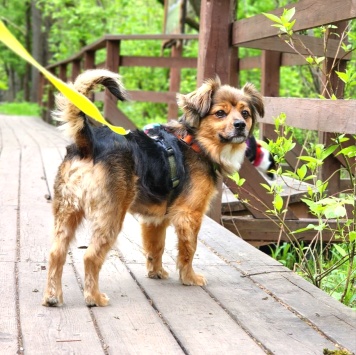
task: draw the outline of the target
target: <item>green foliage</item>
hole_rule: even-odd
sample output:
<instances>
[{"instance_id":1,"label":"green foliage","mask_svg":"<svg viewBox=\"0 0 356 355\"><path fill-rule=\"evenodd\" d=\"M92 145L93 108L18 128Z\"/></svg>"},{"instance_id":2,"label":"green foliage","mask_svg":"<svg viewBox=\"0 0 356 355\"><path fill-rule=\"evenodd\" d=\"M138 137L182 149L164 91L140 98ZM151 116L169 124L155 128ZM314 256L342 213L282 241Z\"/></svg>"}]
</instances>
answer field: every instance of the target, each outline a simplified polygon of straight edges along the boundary
<instances>
[{"instance_id":1,"label":"green foliage","mask_svg":"<svg viewBox=\"0 0 356 355\"><path fill-rule=\"evenodd\" d=\"M8 27L14 35L18 38L20 42L25 43L26 41L26 29L25 16L28 6L28 2L21 0L13 0L0 3L0 18ZM7 77L3 76L11 68L20 76L24 75L26 68L26 63L0 42L0 90L4 90L7 89L7 84L2 81Z\"/></svg>"},{"instance_id":2,"label":"green foliage","mask_svg":"<svg viewBox=\"0 0 356 355\"><path fill-rule=\"evenodd\" d=\"M12 103L0 103L0 114L12 115L16 115L33 116L39 117L41 109L38 104L26 102L14 102Z\"/></svg>"}]
</instances>

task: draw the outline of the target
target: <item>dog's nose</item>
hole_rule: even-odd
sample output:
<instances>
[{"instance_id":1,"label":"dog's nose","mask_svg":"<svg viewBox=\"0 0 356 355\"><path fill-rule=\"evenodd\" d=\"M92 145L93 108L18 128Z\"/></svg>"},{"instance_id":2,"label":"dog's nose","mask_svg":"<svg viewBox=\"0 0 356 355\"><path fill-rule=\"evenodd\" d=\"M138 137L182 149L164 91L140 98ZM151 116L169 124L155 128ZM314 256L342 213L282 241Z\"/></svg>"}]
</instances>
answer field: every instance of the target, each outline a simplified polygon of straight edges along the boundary
<instances>
[{"instance_id":1,"label":"dog's nose","mask_svg":"<svg viewBox=\"0 0 356 355\"><path fill-rule=\"evenodd\" d=\"M246 123L244 121L240 120L235 120L233 124L235 128L241 130L245 128L246 127Z\"/></svg>"}]
</instances>

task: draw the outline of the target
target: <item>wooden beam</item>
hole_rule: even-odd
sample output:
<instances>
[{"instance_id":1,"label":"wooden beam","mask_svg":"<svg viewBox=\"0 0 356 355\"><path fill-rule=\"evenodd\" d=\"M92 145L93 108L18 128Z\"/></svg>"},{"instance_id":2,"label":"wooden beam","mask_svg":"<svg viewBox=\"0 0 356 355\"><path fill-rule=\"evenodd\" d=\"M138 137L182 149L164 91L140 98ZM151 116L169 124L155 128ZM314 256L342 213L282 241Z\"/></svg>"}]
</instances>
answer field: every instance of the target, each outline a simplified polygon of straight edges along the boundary
<instances>
[{"instance_id":1,"label":"wooden beam","mask_svg":"<svg viewBox=\"0 0 356 355\"><path fill-rule=\"evenodd\" d=\"M283 12L284 8L289 9L295 6L296 12L294 18L296 21L294 27L294 31L299 31L317 27L327 24L334 23L340 21L356 18L356 2L353 0L302 0L297 3L290 4L270 12L279 17ZM234 22L233 27L232 43L236 46L240 46L244 43L270 37L277 36L280 30L270 25L274 24L262 14Z\"/></svg>"},{"instance_id":2,"label":"wooden beam","mask_svg":"<svg viewBox=\"0 0 356 355\"><path fill-rule=\"evenodd\" d=\"M266 218L265 213L266 210L273 209L273 196L267 193L266 189L260 185L262 183L266 183L257 170L246 158L239 172L240 177L246 180L242 188L239 188L233 180L229 178L224 179L225 184L233 193L238 195L238 199L242 201L247 200L249 204L244 204L255 219ZM286 215L287 219L295 219L297 218L289 208Z\"/></svg>"},{"instance_id":3,"label":"wooden beam","mask_svg":"<svg viewBox=\"0 0 356 355\"><path fill-rule=\"evenodd\" d=\"M222 225L229 230L238 235L246 241L256 241L277 242L278 240L280 229L278 222L266 218L264 219L257 219L240 216L222 216ZM294 231L302 228L306 228L309 224L318 224L317 219L307 218L302 219L286 220L286 224L291 231ZM316 238L317 231L313 230L309 230L294 235L296 239L310 242ZM325 230L323 233L323 242L336 241L329 231ZM285 233L281 233L281 241L291 241ZM337 228L337 222L328 221L333 228Z\"/></svg>"},{"instance_id":4,"label":"wooden beam","mask_svg":"<svg viewBox=\"0 0 356 355\"><path fill-rule=\"evenodd\" d=\"M316 56L321 57L325 55L324 48L324 40L321 38L317 38L312 36L304 35L300 35L294 34L293 36L295 47L298 51L300 53L305 56L309 56L311 52ZM290 47L284 40L284 38L274 37L260 39L258 40L241 43L239 45L240 47L251 48L281 52L295 54L295 50ZM332 39L328 41L326 56L329 58L335 58L349 60L351 59L351 52L345 56L345 52L339 47L340 40ZM310 52L306 51L305 46L310 50ZM305 58L304 60L304 64L307 64ZM301 43L302 42L304 46Z\"/></svg>"},{"instance_id":5,"label":"wooden beam","mask_svg":"<svg viewBox=\"0 0 356 355\"><path fill-rule=\"evenodd\" d=\"M191 34L193 35L183 34L165 34L163 35L106 35L91 44L87 46L82 48L81 51L66 59L47 66L47 69L59 66L60 64L69 63L77 59L81 59L85 56L85 52L95 51L99 49L105 48L106 44L106 41L131 40L142 40L144 41L149 40L153 40L164 41L173 39L180 40L197 40L199 35Z\"/></svg>"},{"instance_id":6,"label":"wooden beam","mask_svg":"<svg viewBox=\"0 0 356 355\"><path fill-rule=\"evenodd\" d=\"M259 118L259 122L274 124L274 118L283 112L287 115L286 124L299 128L311 130L315 130L325 132L332 132L356 134L356 122L355 118L356 106L356 100L326 100L316 99L294 98L265 97L265 117Z\"/></svg>"},{"instance_id":7,"label":"wooden beam","mask_svg":"<svg viewBox=\"0 0 356 355\"><path fill-rule=\"evenodd\" d=\"M180 69L185 68L197 68L197 58L177 57L174 56L170 57L159 57L137 56L121 56L120 59L121 66L130 67L157 67L176 68Z\"/></svg>"}]
</instances>

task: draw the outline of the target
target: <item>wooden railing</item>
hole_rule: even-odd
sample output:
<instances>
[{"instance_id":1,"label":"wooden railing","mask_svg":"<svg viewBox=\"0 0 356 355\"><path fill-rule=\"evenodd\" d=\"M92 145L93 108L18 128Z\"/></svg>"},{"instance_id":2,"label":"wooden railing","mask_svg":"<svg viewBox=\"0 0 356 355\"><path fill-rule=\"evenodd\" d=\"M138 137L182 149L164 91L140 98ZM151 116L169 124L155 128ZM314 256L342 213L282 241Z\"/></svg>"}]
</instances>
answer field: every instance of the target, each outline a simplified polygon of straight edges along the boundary
<instances>
[{"instance_id":1,"label":"wooden railing","mask_svg":"<svg viewBox=\"0 0 356 355\"><path fill-rule=\"evenodd\" d=\"M278 31L265 16L260 15L236 21L232 19L239 1L234 0L210 2L202 0L201 26L199 35L136 35L106 35L96 42L83 48L79 53L68 59L47 67L53 72L58 74L63 80L67 80L68 67L71 67L71 80L75 78L81 70L97 67L104 67L117 72L123 66L170 67L170 91L163 92L130 91L131 100L158 102L165 102L168 106L168 118L177 117L178 111L175 101L176 92L180 92L180 69L185 68L197 68L197 79L199 84L203 78L219 75L224 83L236 85L240 71L261 67L261 91L265 97L266 111L265 117L260 119L260 131L263 138L268 139L275 137L273 126L274 118L282 112L286 112L288 125L305 129L319 131L320 143L329 144L333 132L351 134L356 134L356 100L329 100L286 98L279 97L280 67L306 64L305 59L293 51L278 35ZM356 3L352 0L302 0L286 7L296 7L294 30L299 31L337 22L340 32L345 26L345 21L356 18ZM182 47L172 47L172 54L170 58L143 56L121 56L120 51L120 42L127 40L137 40L178 41L199 39L199 58L182 58ZM247 239L253 239L254 231L253 221L259 220L264 222L263 227L267 234L272 225L267 221L263 221L264 217L258 207L267 206L272 207L272 199L259 184L265 180L246 162L239 175L246 178L246 189L253 192L259 197L259 201L254 201L256 208L246 207L253 218L251 223L243 223L250 228ZM113 123L131 129L135 126L117 107L116 101L108 94L97 94L95 99L104 100L104 115ZM341 59L338 70L343 70L351 56L338 51L339 45L337 39L331 38L328 42L327 57ZM297 34L315 56L324 56L324 46L322 38ZM324 164L321 178L330 177L344 162L339 156L330 156ZM237 47L255 48L263 50L261 56L245 58L238 58ZM287 215L290 220L299 221L299 226L306 224L300 218L308 217L304 209L294 209L290 204ZM329 192L337 194L343 186L339 174L334 174L329 184ZM285 157L292 168L296 167L301 147L297 147ZM343 83L335 75L331 81L338 97L343 97ZM103 63L95 64L95 52L106 47L106 58ZM53 93L49 92L45 110L45 119L49 121L49 112L53 105ZM214 218L220 221L220 198L216 205ZM277 9L271 13L280 15L284 9ZM257 229L256 239L261 239L261 229ZM240 190L240 197L250 199L249 194L243 195ZM300 46L301 55L306 51ZM348 144L356 144L353 138ZM230 188L235 192L233 183Z\"/></svg>"}]
</instances>

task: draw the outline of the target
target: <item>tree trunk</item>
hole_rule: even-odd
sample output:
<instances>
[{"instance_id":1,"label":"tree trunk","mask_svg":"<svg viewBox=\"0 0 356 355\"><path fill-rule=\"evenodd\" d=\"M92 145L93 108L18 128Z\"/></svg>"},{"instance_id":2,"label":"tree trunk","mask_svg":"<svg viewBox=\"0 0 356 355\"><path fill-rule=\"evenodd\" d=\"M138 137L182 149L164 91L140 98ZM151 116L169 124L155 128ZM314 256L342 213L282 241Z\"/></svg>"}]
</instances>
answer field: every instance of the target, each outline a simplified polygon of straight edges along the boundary
<instances>
[{"instance_id":1,"label":"tree trunk","mask_svg":"<svg viewBox=\"0 0 356 355\"><path fill-rule=\"evenodd\" d=\"M38 61L41 65L45 64L44 61L44 46L43 35L41 30L42 24L42 16L41 11L37 8L35 0L31 0L31 18L32 40L32 50L31 52L34 59ZM39 80L39 73L37 69L32 66L31 71L31 83L32 83L30 91L30 98L32 102L38 102Z\"/></svg>"}]
</instances>

